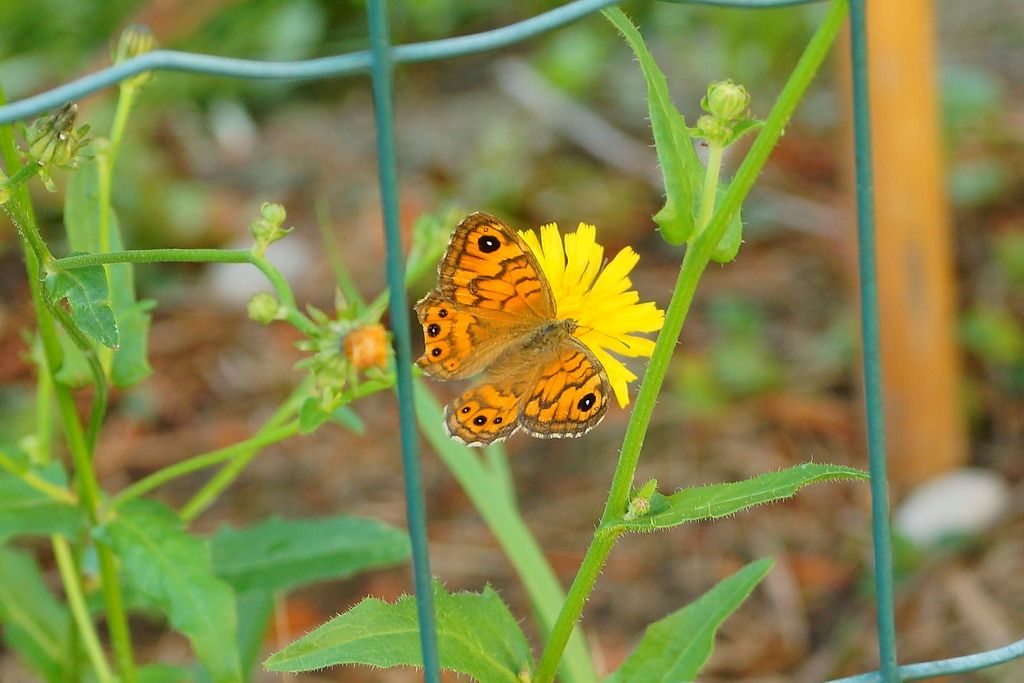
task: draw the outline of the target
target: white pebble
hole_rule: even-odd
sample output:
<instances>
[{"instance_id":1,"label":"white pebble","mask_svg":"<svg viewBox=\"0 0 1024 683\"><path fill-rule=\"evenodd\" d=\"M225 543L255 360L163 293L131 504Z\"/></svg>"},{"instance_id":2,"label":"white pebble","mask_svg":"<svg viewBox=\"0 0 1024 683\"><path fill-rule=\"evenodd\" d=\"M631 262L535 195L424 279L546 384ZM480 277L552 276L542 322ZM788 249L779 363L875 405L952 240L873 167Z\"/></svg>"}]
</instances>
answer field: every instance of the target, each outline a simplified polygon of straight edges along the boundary
<instances>
[{"instance_id":1,"label":"white pebble","mask_svg":"<svg viewBox=\"0 0 1024 683\"><path fill-rule=\"evenodd\" d=\"M912 491L896 509L894 517L894 530L918 545L929 545L946 538L958 536L973 536L985 531L998 521L1007 510L1011 501L1011 488L998 474L985 470L968 468L952 472L921 485Z\"/></svg>"}]
</instances>

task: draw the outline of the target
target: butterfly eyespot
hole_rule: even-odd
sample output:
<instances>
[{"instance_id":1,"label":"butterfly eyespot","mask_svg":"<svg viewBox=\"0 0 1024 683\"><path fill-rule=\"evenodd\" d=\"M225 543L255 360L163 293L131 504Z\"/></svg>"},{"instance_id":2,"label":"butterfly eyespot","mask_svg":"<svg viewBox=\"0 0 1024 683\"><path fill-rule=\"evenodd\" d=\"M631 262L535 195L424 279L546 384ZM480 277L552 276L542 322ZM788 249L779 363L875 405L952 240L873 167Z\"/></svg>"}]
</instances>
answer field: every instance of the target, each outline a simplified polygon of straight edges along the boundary
<instances>
[{"instance_id":1,"label":"butterfly eyespot","mask_svg":"<svg viewBox=\"0 0 1024 683\"><path fill-rule=\"evenodd\" d=\"M492 420L493 424L497 425L502 423L504 419L500 417L496 417Z\"/></svg>"},{"instance_id":2,"label":"butterfly eyespot","mask_svg":"<svg viewBox=\"0 0 1024 683\"><path fill-rule=\"evenodd\" d=\"M438 312L438 316L442 318L443 318L447 317L448 313L447 309L441 308Z\"/></svg>"},{"instance_id":3,"label":"butterfly eyespot","mask_svg":"<svg viewBox=\"0 0 1024 683\"><path fill-rule=\"evenodd\" d=\"M437 336L441 332L441 327L437 323L433 323L428 326L427 331L428 336L433 337Z\"/></svg>"},{"instance_id":4,"label":"butterfly eyespot","mask_svg":"<svg viewBox=\"0 0 1024 683\"><path fill-rule=\"evenodd\" d=\"M466 414L470 412L471 410L470 406L465 406L461 409L461 413Z\"/></svg>"},{"instance_id":5,"label":"butterfly eyespot","mask_svg":"<svg viewBox=\"0 0 1024 683\"><path fill-rule=\"evenodd\" d=\"M480 250L484 253L491 253L498 250L501 245L500 241L495 237L491 235L484 235L479 238L477 243Z\"/></svg>"},{"instance_id":6,"label":"butterfly eyespot","mask_svg":"<svg viewBox=\"0 0 1024 683\"><path fill-rule=\"evenodd\" d=\"M583 412L589 411L594 405L596 401L595 393L589 392L578 401L577 406L578 409Z\"/></svg>"},{"instance_id":7,"label":"butterfly eyespot","mask_svg":"<svg viewBox=\"0 0 1024 683\"><path fill-rule=\"evenodd\" d=\"M473 419L473 424L477 426L482 426L487 423L487 419L484 415L479 415Z\"/></svg>"},{"instance_id":8,"label":"butterfly eyespot","mask_svg":"<svg viewBox=\"0 0 1024 683\"><path fill-rule=\"evenodd\" d=\"M437 357L441 355L443 350L439 347L434 347L430 352L432 357Z\"/></svg>"}]
</instances>

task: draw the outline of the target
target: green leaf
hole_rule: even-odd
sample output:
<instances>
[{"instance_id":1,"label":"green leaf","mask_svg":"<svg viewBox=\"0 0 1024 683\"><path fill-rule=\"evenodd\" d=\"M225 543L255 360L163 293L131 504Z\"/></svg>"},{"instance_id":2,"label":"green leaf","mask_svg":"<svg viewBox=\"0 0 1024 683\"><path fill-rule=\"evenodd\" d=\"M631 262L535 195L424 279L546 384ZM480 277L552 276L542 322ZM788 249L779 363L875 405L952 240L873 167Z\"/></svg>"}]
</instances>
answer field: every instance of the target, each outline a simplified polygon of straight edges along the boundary
<instances>
[{"instance_id":1,"label":"green leaf","mask_svg":"<svg viewBox=\"0 0 1024 683\"><path fill-rule=\"evenodd\" d=\"M115 519L97 531L98 540L109 544L120 557L129 585L144 594L166 614L173 628L187 636L197 657L217 683L241 681L240 665L235 644L236 632L236 616L233 590L226 583L214 576L210 566L209 551L205 543L188 534L173 511L153 500L136 499L121 506Z\"/></svg>"},{"instance_id":2,"label":"green leaf","mask_svg":"<svg viewBox=\"0 0 1024 683\"><path fill-rule=\"evenodd\" d=\"M344 427L357 435L364 435L366 430L365 425L362 419L352 408L350 404L343 404L331 413L331 420Z\"/></svg>"},{"instance_id":3,"label":"green leaf","mask_svg":"<svg viewBox=\"0 0 1024 683\"><path fill-rule=\"evenodd\" d=\"M70 537L77 535L85 528L85 519L80 509L66 502L59 501L30 486L14 475L2 472L0 476L0 541L13 536L31 534L60 534ZM42 479L58 487L67 487L67 478L59 462L30 470Z\"/></svg>"},{"instance_id":4,"label":"green leaf","mask_svg":"<svg viewBox=\"0 0 1024 683\"><path fill-rule=\"evenodd\" d=\"M134 264L122 263L105 265L110 291L109 303L118 327L120 344L113 356L111 378L114 384L120 387L132 386L152 373L147 358L151 303L136 301L134 278ZM74 252L103 253L123 250L123 239L117 215L111 206L109 211L106 236L102 235L100 211L99 174L98 163L85 163L70 177L65 204L64 220L70 247Z\"/></svg>"},{"instance_id":5,"label":"green leaf","mask_svg":"<svg viewBox=\"0 0 1024 683\"><path fill-rule=\"evenodd\" d=\"M720 263L727 263L732 261L736 256L742 242L742 231L743 225L741 210L737 210L729 222L723 235L716 246L711 255L711 260ZM715 205L717 210L725 195L728 185L724 181L720 181L717 189Z\"/></svg>"},{"instance_id":6,"label":"green leaf","mask_svg":"<svg viewBox=\"0 0 1024 683\"><path fill-rule=\"evenodd\" d=\"M605 683L623 683L627 681L643 681L653 683L677 683L694 680L711 655L714 637L719 627L730 614L738 608L772 567L772 560L763 559L749 564L731 576L723 580L693 603L648 626L638 646L613 675L605 679Z\"/></svg>"},{"instance_id":7,"label":"green leaf","mask_svg":"<svg viewBox=\"0 0 1024 683\"><path fill-rule=\"evenodd\" d=\"M67 332L62 326L57 326L57 334L62 354L62 363L55 376L56 381L65 386L72 388L81 388L90 385L93 378L87 358L81 349L76 345Z\"/></svg>"},{"instance_id":8,"label":"green leaf","mask_svg":"<svg viewBox=\"0 0 1024 683\"><path fill-rule=\"evenodd\" d=\"M326 519L293 520L271 519L256 526L240 530L222 528L211 539L213 571L240 592L256 589L276 592L321 580L346 577L368 569L403 563L411 553L407 534L375 520L340 516Z\"/></svg>"},{"instance_id":9,"label":"green leaf","mask_svg":"<svg viewBox=\"0 0 1024 683\"><path fill-rule=\"evenodd\" d=\"M340 664L361 664L387 668L397 666L422 666L415 597L404 596L393 604L373 598L365 599L343 615L338 616L269 658L265 663L267 670L283 672L298 672ZM494 590L488 587L480 594L468 592L449 594L435 581L434 591L440 664L443 669L459 672L486 683L521 683L520 673L532 671L532 659L528 644L516 620Z\"/></svg>"},{"instance_id":10,"label":"green leaf","mask_svg":"<svg viewBox=\"0 0 1024 683\"><path fill-rule=\"evenodd\" d=\"M740 482L724 483L684 489L664 498L668 507L641 518L615 523L631 531L648 531L676 526L686 522L717 518L730 515L750 507L791 497L802 487L817 481L842 480L866 480L870 477L866 472L853 468L836 465L806 463L777 472L766 473Z\"/></svg>"},{"instance_id":11,"label":"green leaf","mask_svg":"<svg viewBox=\"0 0 1024 683\"><path fill-rule=\"evenodd\" d=\"M94 265L50 274L47 278L47 286L54 300L66 298L71 308L71 318L81 331L96 341L110 348L117 348L119 340L117 324L112 310L108 302L109 293L106 272L102 265Z\"/></svg>"},{"instance_id":12,"label":"green leaf","mask_svg":"<svg viewBox=\"0 0 1024 683\"><path fill-rule=\"evenodd\" d=\"M49 591L34 560L31 555L0 545L0 621L3 625L4 640L10 649L18 653L32 670L49 682L56 683L71 680L68 640L70 617L65 608Z\"/></svg>"},{"instance_id":13,"label":"green leaf","mask_svg":"<svg viewBox=\"0 0 1024 683\"><path fill-rule=\"evenodd\" d=\"M654 217L665 240L674 245L682 244L692 237L695 227L694 208L704 176L704 169L696 153L684 118L672 102L665 77L648 50L637 28L619 8L603 9L604 16L615 26L636 55L647 84L649 115L657 153L664 179L666 198L665 205Z\"/></svg>"},{"instance_id":14,"label":"green leaf","mask_svg":"<svg viewBox=\"0 0 1024 683\"><path fill-rule=\"evenodd\" d=\"M239 628L236 642L241 662L241 667L244 682L253 680L252 672L260 658L271 618L274 614L275 601L272 593L258 590L254 590L237 595L236 606ZM198 662L190 672L189 683L210 683L212 679L207 671Z\"/></svg>"},{"instance_id":15,"label":"green leaf","mask_svg":"<svg viewBox=\"0 0 1024 683\"><path fill-rule=\"evenodd\" d=\"M299 434L309 434L313 432L332 416L324 410L318 397L309 397L302 403L299 413Z\"/></svg>"}]
</instances>

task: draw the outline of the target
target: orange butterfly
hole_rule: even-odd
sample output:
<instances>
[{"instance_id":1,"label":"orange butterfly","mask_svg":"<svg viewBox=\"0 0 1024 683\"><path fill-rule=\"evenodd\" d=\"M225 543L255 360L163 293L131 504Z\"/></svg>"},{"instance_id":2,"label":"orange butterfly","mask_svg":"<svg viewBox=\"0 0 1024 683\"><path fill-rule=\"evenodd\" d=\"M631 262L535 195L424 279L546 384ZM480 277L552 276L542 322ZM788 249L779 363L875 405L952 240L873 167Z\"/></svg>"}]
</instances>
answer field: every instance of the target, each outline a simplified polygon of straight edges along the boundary
<instances>
[{"instance_id":1,"label":"orange butterfly","mask_svg":"<svg viewBox=\"0 0 1024 683\"><path fill-rule=\"evenodd\" d=\"M438 379L463 379L483 373L483 380L446 406L444 414L447 431L454 438L470 446L483 446L506 438L521 428L536 438L580 437L599 423L607 410L611 389L606 372L594 354L573 335L579 325L572 319L557 319L555 297L536 258L519 234L499 220L481 212L467 216L456 229L439 268L439 285L415 306L424 331L425 351L417 364Z\"/></svg>"}]
</instances>

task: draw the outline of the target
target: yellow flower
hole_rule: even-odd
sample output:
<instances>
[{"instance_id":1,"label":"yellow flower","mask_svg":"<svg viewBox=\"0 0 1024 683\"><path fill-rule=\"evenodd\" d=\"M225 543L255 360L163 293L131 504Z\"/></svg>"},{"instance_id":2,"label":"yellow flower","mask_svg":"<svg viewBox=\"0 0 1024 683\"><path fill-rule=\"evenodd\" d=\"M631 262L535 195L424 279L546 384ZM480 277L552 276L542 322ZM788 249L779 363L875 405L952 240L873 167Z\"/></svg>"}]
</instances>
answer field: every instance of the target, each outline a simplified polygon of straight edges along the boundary
<instances>
[{"instance_id":1,"label":"yellow flower","mask_svg":"<svg viewBox=\"0 0 1024 683\"><path fill-rule=\"evenodd\" d=\"M622 248L608 263L604 265L604 248L595 241L596 227L580 222L576 232L561 237L556 223L541 226L539 238L533 229L519 232L537 258L551 287L556 304L558 319L573 319L579 324L574 335L593 352L604 368L619 405L625 407L629 402L627 384L637 377L619 360L608 352L627 357L650 357L654 348L654 341L634 333L658 332L663 324L664 312L653 302L639 302L639 294L633 289L628 275L637 264L639 257L631 247Z\"/></svg>"}]
</instances>

